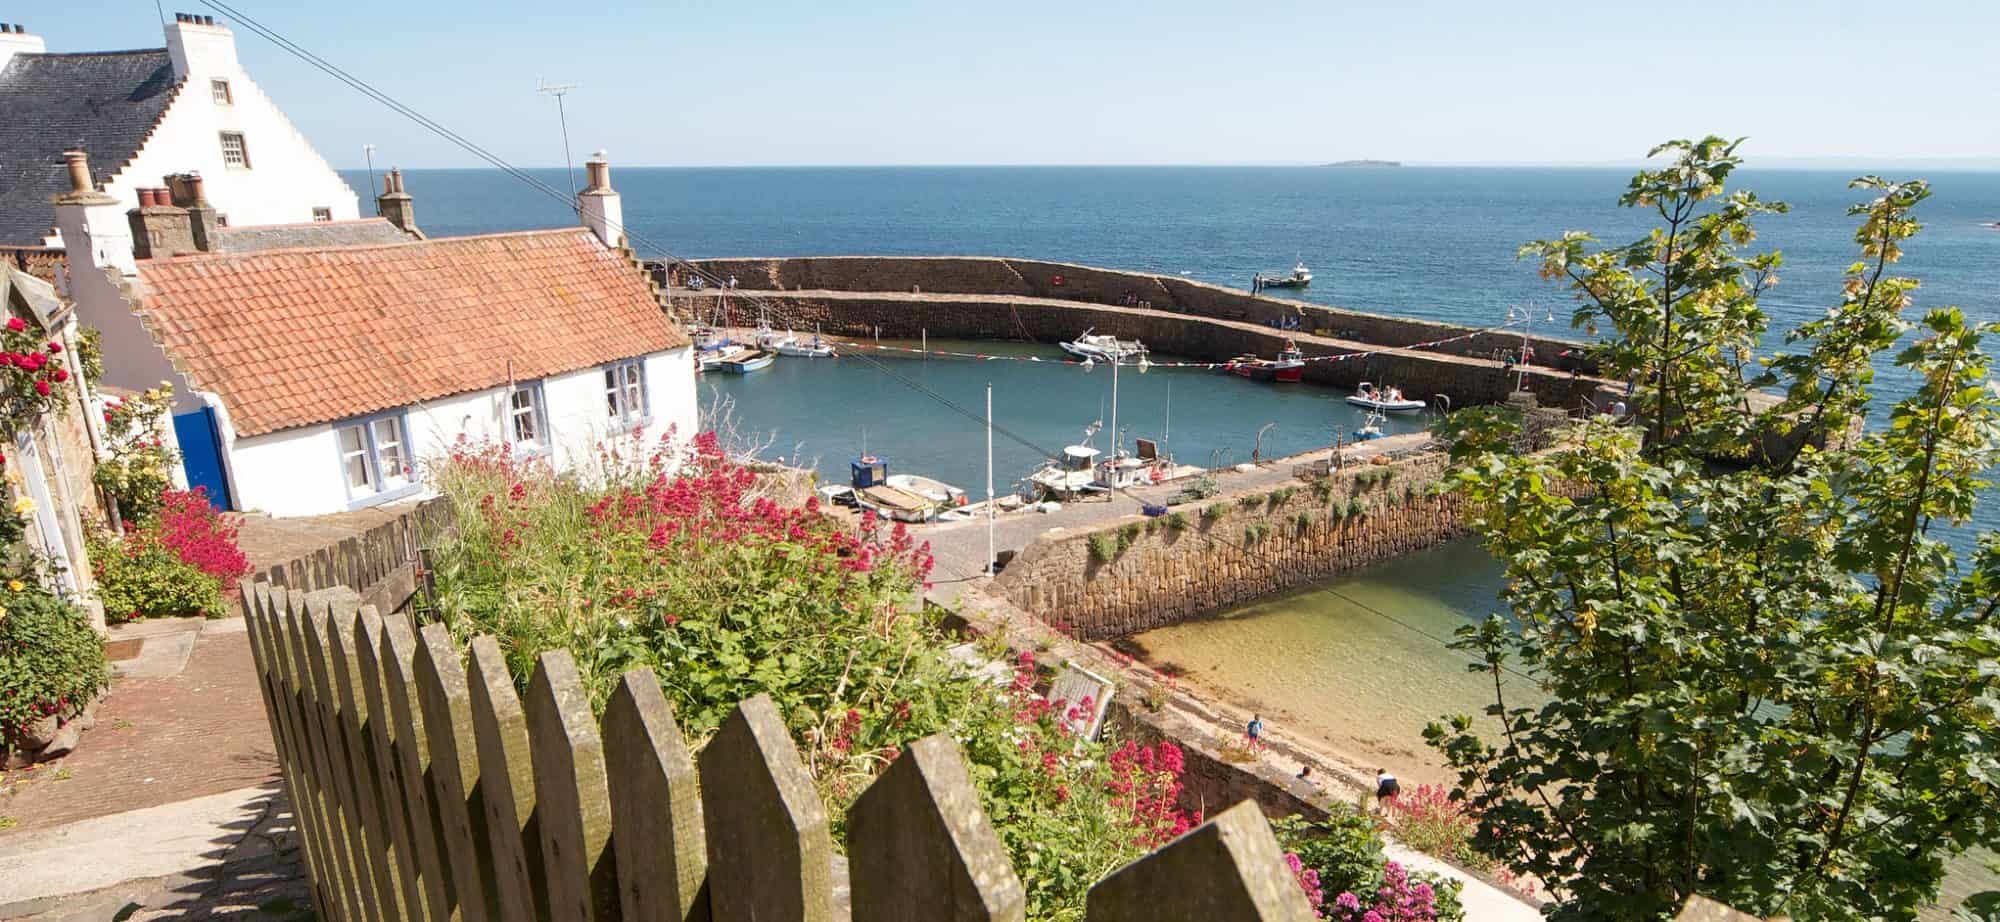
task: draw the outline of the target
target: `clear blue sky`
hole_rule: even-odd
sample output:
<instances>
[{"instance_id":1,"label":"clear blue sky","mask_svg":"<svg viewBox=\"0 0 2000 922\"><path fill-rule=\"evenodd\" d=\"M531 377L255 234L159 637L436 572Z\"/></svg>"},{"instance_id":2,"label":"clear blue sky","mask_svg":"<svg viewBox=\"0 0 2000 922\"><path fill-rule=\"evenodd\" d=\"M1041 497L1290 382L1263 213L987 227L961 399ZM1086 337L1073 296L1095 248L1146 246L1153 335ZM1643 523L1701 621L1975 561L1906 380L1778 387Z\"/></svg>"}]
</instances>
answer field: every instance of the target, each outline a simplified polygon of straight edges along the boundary
<instances>
[{"instance_id":1,"label":"clear blue sky","mask_svg":"<svg viewBox=\"0 0 2000 922\"><path fill-rule=\"evenodd\" d=\"M561 163L553 103L533 94L538 77L581 84L568 101L574 149L607 148L620 165L1311 162L1368 157L1420 162L1634 162L1657 139L1708 133L1751 136L1760 163L1918 161L1938 165L2000 165L2000 56L1987 44L2000 34L2000 5L1987 0L1851 0L1515 2L1476 0L1311 1L1298 3L882 0L858 3L740 1L679 3L356 0L230 0L243 11L523 166ZM251 72L336 166L359 166L363 142L378 145L377 162L416 167L476 165L467 156L239 27L238 45ZM10 13L61 51L160 45L153 0L83 0L61 4L14 4ZM166 11L216 12L189 0L160 0Z\"/></svg>"}]
</instances>

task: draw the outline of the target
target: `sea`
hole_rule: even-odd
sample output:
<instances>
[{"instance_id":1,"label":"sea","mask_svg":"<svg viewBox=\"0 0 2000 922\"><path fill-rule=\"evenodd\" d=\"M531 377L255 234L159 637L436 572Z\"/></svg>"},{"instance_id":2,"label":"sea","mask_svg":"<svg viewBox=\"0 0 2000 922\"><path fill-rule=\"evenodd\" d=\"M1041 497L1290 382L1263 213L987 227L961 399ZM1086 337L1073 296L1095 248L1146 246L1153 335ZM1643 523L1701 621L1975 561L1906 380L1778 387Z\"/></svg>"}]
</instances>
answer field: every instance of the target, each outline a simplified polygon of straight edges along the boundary
<instances>
[{"instance_id":1,"label":"sea","mask_svg":"<svg viewBox=\"0 0 2000 922\"><path fill-rule=\"evenodd\" d=\"M1650 213L1616 206L1630 168L1038 167L725 168L613 168L629 236L642 256L999 255L1064 261L1165 274L1238 287L1302 261L1316 274L1312 287L1291 296L1345 308L1479 326L1500 324L1512 307L1548 318L1534 333L1584 338L1566 325L1574 300L1515 255L1522 244L1580 229L1611 245L1635 240L1654 224ZM1419 732L1442 713L1478 713L1490 692L1446 644L1455 628L1504 609L1499 565L1468 540L1129 639L1152 663L1176 667L1193 683L1265 711L1269 733L1298 735L1417 780L1445 780ZM756 376L716 376L702 385L711 420L724 420L776 455L844 481L848 459L864 451L984 494L984 390L994 388L997 489L1006 490L1052 448L1081 437L1091 421L1109 422L1111 375L1053 363L907 358L888 364L787 360ZM1337 391L1304 386L1277 388L1191 370L1125 371L1119 382L1119 439L1161 439L1181 462L1214 466L1301 451L1350 433L1358 421ZM1730 182L1791 210L1760 218L1752 249L1781 251L1780 284L1762 300L1771 318L1770 348L1784 348L1784 333L1837 304L1843 270L1859 257L1851 208L1867 198L1847 185L1857 172L1746 169ZM1897 271L1923 281L1910 315L1955 305L1976 323L2000 319L2000 172L1887 173L1930 179L1935 195L1915 213L1924 226ZM494 170L406 170L420 225L436 236L568 225L567 178L561 169L528 171L546 190ZM1961 551L2000 526L2000 491L1988 490L1974 520L1940 530ZM1914 392L1914 377L1885 361L1878 370L1872 425L1883 425L1890 405ZM1013 357L1059 357L1052 344L929 343L933 347ZM1971 858L1956 862L1945 902L2000 881ZM349 184L366 190L370 176L352 171Z\"/></svg>"}]
</instances>

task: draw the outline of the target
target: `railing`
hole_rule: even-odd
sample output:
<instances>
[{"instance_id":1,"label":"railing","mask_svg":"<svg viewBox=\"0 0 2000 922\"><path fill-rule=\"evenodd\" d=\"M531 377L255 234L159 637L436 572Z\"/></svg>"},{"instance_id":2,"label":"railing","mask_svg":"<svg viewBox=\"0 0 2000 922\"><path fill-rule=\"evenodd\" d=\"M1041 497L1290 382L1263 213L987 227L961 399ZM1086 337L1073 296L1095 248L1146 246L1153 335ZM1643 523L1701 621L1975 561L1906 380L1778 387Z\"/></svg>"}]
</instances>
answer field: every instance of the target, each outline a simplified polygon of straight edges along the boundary
<instances>
[{"instance_id":1,"label":"railing","mask_svg":"<svg viewBox=\"0 0 2000 922\"><path fill-rule=\"evenodd\" d=\"M242 585L248 632L320 917L335 920L750 920L758 922L853 919L1019 920L1025 917L1025 893L997 835L981 812L960 747L943 734L914 741L850 807L845 864L836 859L826 813L779 713L765 696L742 702L697 756L692 758L653 673L626 672L598 721L567 651L542 653L525 697L517 695L494 637L475 638L466 661L442 624L417 628L404 616L381 617L352 590L334 587L313 592L245 580ZM1182 917L1209 920L1311 920L1312 913L1260 811L1246 801L1094 885L1087 898L1087 918L1096 922Z\"/></svg>"}]
</instances>

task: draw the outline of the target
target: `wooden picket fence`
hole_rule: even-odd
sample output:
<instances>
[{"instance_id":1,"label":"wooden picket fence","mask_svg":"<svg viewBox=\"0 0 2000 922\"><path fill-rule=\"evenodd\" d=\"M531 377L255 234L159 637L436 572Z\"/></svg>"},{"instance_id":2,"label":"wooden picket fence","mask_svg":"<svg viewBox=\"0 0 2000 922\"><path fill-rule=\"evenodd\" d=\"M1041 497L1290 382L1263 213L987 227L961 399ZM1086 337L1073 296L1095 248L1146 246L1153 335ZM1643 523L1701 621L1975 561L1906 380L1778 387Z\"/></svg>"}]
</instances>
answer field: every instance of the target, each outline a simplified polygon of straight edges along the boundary
<instances>
[{"instance_id":1,"label":"wooden picket fence","mask_svg":"<svg viewBox=\"0 0 2000 922\"><path fill-rule=\"evenodd\" d=\"M465 659L443 625L416 628L405 615L381 616L349 588L306 591L261 580L242 583L248 631L320 918L335 920L746 920L754 922L853 920L1021 920L1026 910L1022 884L978 803L960 747L942 734L912 742L850 808L845 861L834 853L828 816L779 713L763 696L742 702L698 755L692 757L654 675L644 669L626 673L598 721L567 651L542 653L525 697L517 695L495 638L477 637ZM1087 896L1088 920L1310 920L1313 914L1261 812L1247 801L1100 881Z\"/></svg>"}]
</instances>

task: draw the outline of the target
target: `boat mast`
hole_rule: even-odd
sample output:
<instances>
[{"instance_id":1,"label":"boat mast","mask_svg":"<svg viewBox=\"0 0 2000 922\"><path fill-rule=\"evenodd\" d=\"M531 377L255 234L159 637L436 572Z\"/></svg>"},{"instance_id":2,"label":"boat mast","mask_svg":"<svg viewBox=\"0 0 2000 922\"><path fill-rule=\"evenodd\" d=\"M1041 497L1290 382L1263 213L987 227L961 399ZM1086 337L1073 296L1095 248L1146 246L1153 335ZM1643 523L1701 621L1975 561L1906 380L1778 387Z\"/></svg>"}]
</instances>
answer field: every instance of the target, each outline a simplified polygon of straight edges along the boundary
<instances>
[{"instance_id":1,"label":"boat mast","mask_svg":"<svg viewBox=\"0 0 2000 922\"><path fill-rule=\"evenodd\" d=\"M996 556L995 541L995 495L993 470L992 384L988 382L986 388L986 506L988 552L986 558L985 572L989 577L993 575Z\"/></svg>"},{"instance_id":2,"label":"boat mast","mask_svg":"<svg viewBox=\"0 0 2000 922\"><path fill-rule=\"evenodd\" d=\"M1112 375L1113 381L1111 404L1111 426L1113 430L1113 443L1112 460L1118 459L1120 448L1120 435L1117 424L1118 398L1118 367L1122 363L1121 358L1114 349L1112 359L1113 371Z\"/></svg>"}]
</instances>

